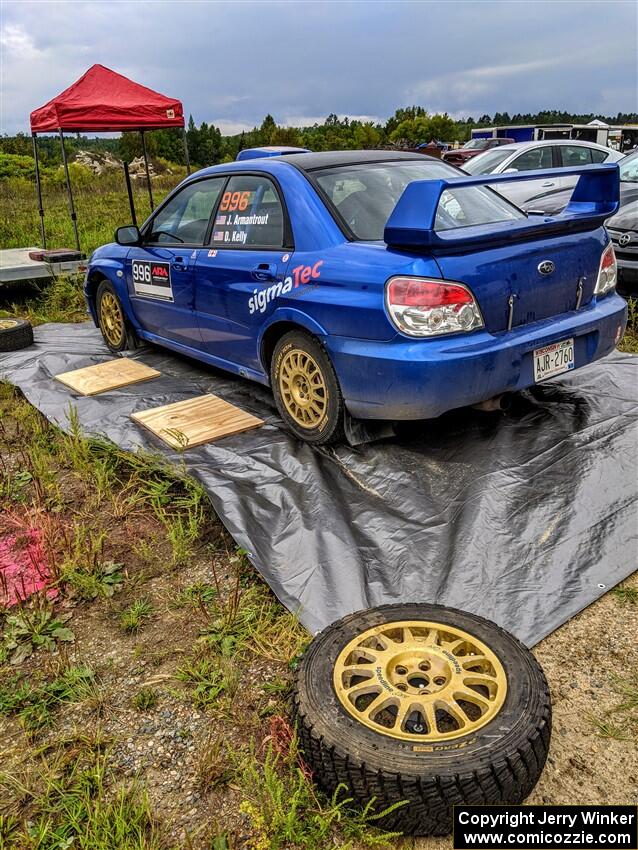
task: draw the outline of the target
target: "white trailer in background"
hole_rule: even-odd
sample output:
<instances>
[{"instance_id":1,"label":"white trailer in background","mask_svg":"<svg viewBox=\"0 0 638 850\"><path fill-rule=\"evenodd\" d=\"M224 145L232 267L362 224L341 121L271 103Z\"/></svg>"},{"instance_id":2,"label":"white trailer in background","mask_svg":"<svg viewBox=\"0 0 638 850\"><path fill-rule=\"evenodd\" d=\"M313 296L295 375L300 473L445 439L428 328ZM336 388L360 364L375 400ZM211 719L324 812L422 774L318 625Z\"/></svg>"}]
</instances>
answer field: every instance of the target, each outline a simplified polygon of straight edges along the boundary
<instances>
[{"instance_id":1,"label":"white trailer in background","mask_svg":"<svg viewBox=\"0 0 638 850\"><path fill-rule=\"evenodd\" d=\"M31 259L30 253L42 251L34 246L25 248L14 248L0 250L0 289L10 284L28 281L44 282L50 280L59 274L81 272L85 266L86 260L82 258L59 261L54 260L48 261Z\"/></svg>"},{"instance_id":2,"label":"white trailer in background","mask_svg":"<svg viewBox=\"0 0 638 850\"><path fill-rule=\"evenodd\" d=\"M511 125L486 128L476 128L471 131L472 138L512 138L516 142L558 139L572 139L597 143L608 147L610 126L596 118L587 124L550 124L528 125Z\"/></svg>"}]
</instances>

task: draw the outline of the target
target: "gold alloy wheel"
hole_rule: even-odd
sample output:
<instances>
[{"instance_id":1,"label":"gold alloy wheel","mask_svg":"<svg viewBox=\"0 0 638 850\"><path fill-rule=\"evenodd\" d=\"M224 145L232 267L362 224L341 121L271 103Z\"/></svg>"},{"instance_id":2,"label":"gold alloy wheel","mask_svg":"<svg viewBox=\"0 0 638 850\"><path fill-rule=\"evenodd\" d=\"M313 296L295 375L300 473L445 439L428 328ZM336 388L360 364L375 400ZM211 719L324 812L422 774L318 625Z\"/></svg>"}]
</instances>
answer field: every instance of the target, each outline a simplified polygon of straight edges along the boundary
<instances>
[{"instance_id":1,"label":"gold alloy wheel","mask_svg":"<svg viewBox=\"0 0 638 850\"><path fill-rule=\"evenodd\" d=\"M0 330L8 330L18 326L18 321L11 319L0 319Z\"/></svg>"},{"instance_id":2,"label":"gold alloy wheel","mask_svg":"<svg viewBox=\"0 0 638 850\"><path fill-rule=\"evenodd\" d=\"M316 428L325 417L328 404L328 391L320 367L311 355L300 349L293 348L284 355L279 372L279 388L286 410L298 426L307 429Z\"/></svg>"},{"instance_id":3,"label":"gold alloy wheel","mask_svg":"<svg viewBox=\"0 0 638 850\"><path fill-rule=\"evenodd\" d=\"M124 320L121 308L115 296L110 291L105 291L102 295L100 302L100 322L101 328L107 340L113 347L117 347L122 343L124 335Z\"/></svg>"},{"instance_id":4,"label":"gold alloy wheel","mask_svg":"<svg viewBox=\"0 0 638 850\"><path fill-rule=\"evenodd\" d=\"M503 666L487 645L463 630L436 622L414 621L388 622L361 633L344 647L335 664L333 682L339 700L350 715L369 728L397 739L426 743L444 741L471 734L494 719L504 704L507 690L507 679Z\"/></svg>"}]
</instances>

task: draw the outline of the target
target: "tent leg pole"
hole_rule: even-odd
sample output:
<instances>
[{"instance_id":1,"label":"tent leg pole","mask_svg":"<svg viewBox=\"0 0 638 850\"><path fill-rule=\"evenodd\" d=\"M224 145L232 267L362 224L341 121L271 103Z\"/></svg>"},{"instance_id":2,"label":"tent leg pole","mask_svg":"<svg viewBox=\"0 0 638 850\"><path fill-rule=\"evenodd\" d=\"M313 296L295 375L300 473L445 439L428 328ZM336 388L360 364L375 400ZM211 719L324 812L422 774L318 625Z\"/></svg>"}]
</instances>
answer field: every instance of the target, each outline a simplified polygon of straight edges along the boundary
<instances>
[{"instance_id":1,"label":"tent leg pole","mask_svg":"<svg viewBox=\"0 0 638 850\"><path fill-rule=\"evenodd\" d=\"M152 192L151 181L149 171L149 167L146 144L144 131L140 131L142 141L143 153L145 165L149 198L151 210L152 212L154 209L154 202Z\"/></svg>"},{"instance_id":2,"label":"tent leg pole","mask_svg":"<svg viewBox=\"0 0 638 850\"><path fill-rule=\"evenodd\" d=\"M37 193L39 218L40 220L41 247L46 251L46 236L44 220L44 211L42 197L40 174L39 167L37 141L37 137L35 133L32 133L32 138L35 168L36 189Z\"/></svg>"},{"instance_id":3,"label":"tent leg pole","mask_svg":"<svg viewBox=\"0 0 638 850\"><path fill-rule=\"evenodd\" d=\"M137 222L135 209L128 163L124 161L123 165L125 176L126 185L130 209L131 214L132 224L137 228Z\"/></svg>"},{"instance_id":4,"label":"tent leg pole","mask_svg":"<svg viewBox=\"0 0 638 850\"><path fill-rule=\"evenodd\" d=\"M61 144L62 157L65 173L67 190L70 215L73 224L76 248L78 252L81 250L80 245L76 214L74 204L66 153L64 144L63 132L61 128L59 132Z\"/></svg>"},{"instance_id":5,"label":"tent leg pole","mask_svg":"<svg viewBox=\"0 0 638 850\"><path fill-rule=\"evenodd\" d=\"M190 175L191 171L190 159L189 154L187 140L186 132L184 127L182 127L182 137L184 149L186 169L187 171L187 175Z\"/></svg>"}]
</instances>

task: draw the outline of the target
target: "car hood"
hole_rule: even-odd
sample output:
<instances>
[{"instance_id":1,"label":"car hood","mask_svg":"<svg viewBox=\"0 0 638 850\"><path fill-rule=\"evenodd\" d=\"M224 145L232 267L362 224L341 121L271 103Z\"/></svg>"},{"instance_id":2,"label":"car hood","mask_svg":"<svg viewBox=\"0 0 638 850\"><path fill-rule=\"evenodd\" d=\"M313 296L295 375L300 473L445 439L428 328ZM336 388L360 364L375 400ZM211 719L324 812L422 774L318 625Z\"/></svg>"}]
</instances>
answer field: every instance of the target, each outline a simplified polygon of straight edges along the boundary
<instances>
[{"instance_id":1,"label":"car hood","mask_svg":"<svg viewBox=\"0 0 638 850\"><path fill-rule=\"evenodd\" d=\"M458 149L456 150L448 151L444 153L444 158L455 158L468 159L473 157L483 152L482 150L462 149Z\"/></svg>"}]
</instances>

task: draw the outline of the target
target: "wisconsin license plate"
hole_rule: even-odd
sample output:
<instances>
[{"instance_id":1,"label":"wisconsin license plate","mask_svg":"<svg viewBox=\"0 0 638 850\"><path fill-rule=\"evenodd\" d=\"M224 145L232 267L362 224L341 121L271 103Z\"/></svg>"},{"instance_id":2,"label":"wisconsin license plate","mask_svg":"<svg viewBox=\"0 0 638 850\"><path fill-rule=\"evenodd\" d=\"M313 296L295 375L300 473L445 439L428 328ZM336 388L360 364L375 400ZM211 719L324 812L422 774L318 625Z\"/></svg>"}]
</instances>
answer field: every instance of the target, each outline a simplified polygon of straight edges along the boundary
<instances>
[{"instance_id":1,"label":"wisconsin license plate","mask_svg":"<svg viewBox=\"0 0 638 850\"><path fill-rule=\"evenodd\" d=\"M574 338L555 343L533 351L534 361L534 373L535 381L538 382L574 369Z\"/></svg>"}]
</instances>

